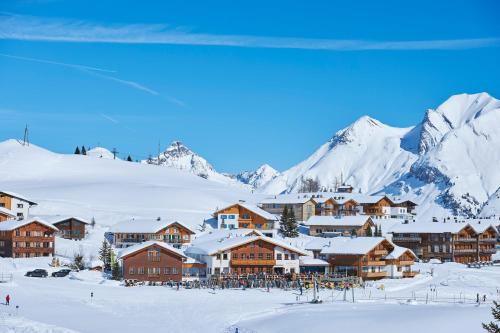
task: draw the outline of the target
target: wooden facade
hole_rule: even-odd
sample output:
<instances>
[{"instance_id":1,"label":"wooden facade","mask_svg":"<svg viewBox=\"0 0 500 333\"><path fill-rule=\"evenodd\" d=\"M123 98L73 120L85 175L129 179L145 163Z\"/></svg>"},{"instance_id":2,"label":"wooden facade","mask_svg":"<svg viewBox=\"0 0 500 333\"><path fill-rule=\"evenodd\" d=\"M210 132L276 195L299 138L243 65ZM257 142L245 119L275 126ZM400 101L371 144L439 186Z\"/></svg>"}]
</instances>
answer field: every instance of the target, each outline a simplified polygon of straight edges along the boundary
<instances>
[{"instance_id":1,"label":"wooden facade","mask_svg":"<svg viewBox=\"0 0 500 333\"><path fill-rule=\"evenodd\" d=\"M122 261L122 274L124 279L155 282L182 281L182 276L183 262L186 257L157 244L153 244L144 247L120 257Z\"/></svg>"},{"instance_id":2,"label":"wooden facade","mask_svg":"<svg viewBox=\"0 0 500 333\"><path fill-rule=\"evenodd\" d=\"M73 217L71 217L66 219L59 221L53 223L59 230L58 234L63 238L67 239L80 240L84 238L86 233L86 228L87 222Z\"/></svg>"},{"instance_id":3,"label":"wooden facade","mask_svg":"<svg viewBox=\"0 0 500 333\"><path fill-rule=\"evenodd\" d=\"M390 214L390 207L394 206L394 204L389 198L385 197L384 197L375 203L360 203L363 208L363 214L378 217L384 216ZM389 212L386 210L389 209Z\"/></svg>"},{"instance_id":4,"label":"wooden facade","mask_svg":"<svg viewBox=\"0 0 500 333\"><path fill-rule=\"evenodd\" d=\"M374 228L375 224L369 216L364 223L359 225L342 225L342 219L339 219L339 223L334 225L328 224L320 224L308 223L310 236L322 236L328 233L339 233L343 236L352 236L354 231L356 236L366 236L368 232L368 229Z\"/></svg>"},{"instance_id":5,"label":"wooden facade","mask_svg":"<svg viewBox=\"0 0 500 333\"><path fill-rule=\"evenodd\" d=\"M267 217L261 216L264 214L259 214L243 205L239 204L235 204L230 206L223 209L219 210L214 213L214 217L219 220L222 220L219 227L222 229L227 229L227 226L234 226L235 223L237 223L237 228L253 229L262 230L272 230L274 227L275 220L272 220ZM237 221L232 221L231 217L237 217ZM228 218L223 218L226 216Z\"/></svg>"},{"instance_id":6,"label":"wooden facade","mask_svg":"<svg viewBox=\"0 0 500 333\"><path fill-rule=\"evenodd\" d=\"M317 215L328 216L354 216L359 214L359 210L358 208L359 204L354 199L350 199L344 202L345 203L340 203L333 198L329 198L323 203L317 206L319 211Z\"/></svg>"},{"instance_id":7,"label":"wooden facade","mask_svg":"<svg viewBox=\"0 0 500 333\"><path fill-rule=\"evenodd\" d=\"M232 272L237 274L256 273L264 272L267 273L273 273L273 269L276 264L274 251L275 245L262 240L258 240L231 249L230 253L231 259L230 264Z\"/></svg>"},{"instance_id":8,"label":"wooden facade","mask_svg":"<svg viewBox=\"0 0 500 333\"><path fill-rule=\"evenodd\" d=\"M182 224L178 222L174 222L168 224L163 228L156 232L129 232L117 230L113 234L113 241L116 247L125 247L140 243L147 241L162 241L175 247L179 247L183 245L191 242L191 238L195 231L193 231Z\"/></svg>"},{"instance_id":9,"label":"wooden facade","mask_svg":"<svg viewBox=\"0 0 500 333\"><path fill-rule=\"evenodd\" d=\"M423 260L438 259L444 262L472 263L482 261L491 261L492 256L496 251L495 247L498 234L493 226L489 227L481 233L477 233L471 225L466 225L457 232L418 232L406 233L398 232L393 233L393 242L398 245L412 249L415 254Z\"/></svg>"},{"instance_id":10,"label":"wooden facade","mask_svg":"<svg viewBox=\"0 0 500 333\"><path fill-rule=\"evenodd\" d=\"M54 254L56 228L48 226L35 220L28 223L23 223L9 230L0 230L0 256L5 257L22 258L48 256L53 256ZM16 221L2 222L5 223L18 222Z\"/></svg>"},{"instance_id":11,"label":"wooden facade","mask_svg":"<svg viewBox=\"0 0 500 333\"><path fill-rule=\"evenodd\" d=\"M261 204L262 209L272 214L281 215L285 207L289 210L293 209L294 214L297 221L306 221L312 216L317 215L317 203L312 199L296 202L292 200L289 202L275 202L277 203L270 202L266 202Z\"/></svg>"}]
</instances>

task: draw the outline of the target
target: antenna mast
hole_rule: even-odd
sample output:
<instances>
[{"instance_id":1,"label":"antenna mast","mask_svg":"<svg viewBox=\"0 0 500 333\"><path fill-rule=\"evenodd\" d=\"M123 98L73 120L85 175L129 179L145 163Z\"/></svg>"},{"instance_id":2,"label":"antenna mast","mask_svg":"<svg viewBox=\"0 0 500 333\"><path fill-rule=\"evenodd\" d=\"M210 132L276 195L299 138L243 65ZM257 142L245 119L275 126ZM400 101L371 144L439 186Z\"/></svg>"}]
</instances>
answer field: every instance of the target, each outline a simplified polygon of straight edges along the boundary
<instances>
[{"instance_id":1,"label":"antenna mast","mask_svg":"<svg viewBox=\"0 0 500 333\"><path fill-rule=\"evenodd\" d=\"M26 124L24 132L23 145L24 146L29 146L29 132L28 125Z\"/></svg>"},{"instance_id":2,"label":"antenna mast","mask_svg":"<svg viewBox=\"0 0 500 333\"><path fill-rule=\"evenodd\" d=\"M116 148L112 148L114 149L111 151L113 155L113 159L116 159L116 155L119 153Z\"/></svg>"}]
</instances>

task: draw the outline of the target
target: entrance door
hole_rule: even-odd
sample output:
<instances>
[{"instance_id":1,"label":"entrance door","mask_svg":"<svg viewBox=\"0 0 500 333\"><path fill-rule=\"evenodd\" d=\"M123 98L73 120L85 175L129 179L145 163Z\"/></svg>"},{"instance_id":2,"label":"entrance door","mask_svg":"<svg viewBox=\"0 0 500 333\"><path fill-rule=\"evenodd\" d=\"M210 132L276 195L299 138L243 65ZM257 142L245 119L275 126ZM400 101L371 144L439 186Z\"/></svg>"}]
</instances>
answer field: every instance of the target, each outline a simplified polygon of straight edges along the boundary
<instances>
[{"instance_id":1,"label":"entrance door","mask_svg":"<svg viewBox=\"0 0 500 333\"><path fill-rule=\"evenodd\" d=\"M275 273L280 275L284 274L284 268L282 267L275 267L274 270Z\"/></svg>"}]
</instances>

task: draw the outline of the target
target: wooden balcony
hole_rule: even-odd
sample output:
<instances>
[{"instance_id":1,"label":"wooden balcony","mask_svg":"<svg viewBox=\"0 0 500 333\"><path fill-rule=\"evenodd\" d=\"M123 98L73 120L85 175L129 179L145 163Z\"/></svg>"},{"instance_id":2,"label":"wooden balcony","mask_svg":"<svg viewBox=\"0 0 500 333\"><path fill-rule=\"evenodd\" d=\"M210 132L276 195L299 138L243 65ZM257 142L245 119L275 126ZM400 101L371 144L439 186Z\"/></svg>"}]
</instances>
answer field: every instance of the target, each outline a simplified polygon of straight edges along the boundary
<instances>
[{"instance_id":1,"label":"wooden balcony","mask_svg":"<svg viewBox=\"0 0 500 333\"><path fill-rule=\"evenodd\" d=\"M477 242L477 238L458 238L454 241L459 242L464 242L468 243Z\"/></svg>"},{"instance_id":2,"label":"wooden balcony","mask_svg":"<svg viewBox=\"0 0 500 333\"><path fill-rule=\"evenodd\" d=\"M386 250L375 250L372 252L376 255L381 255L383 256L388 255L388 251Z\"/></svg>"},{"instance_id":3,"label":"wooden balcony","mask_svg":"<svg viewBox=\"0 0 500 333\"><path fill-rule=\"evenodd\" d=\"M387 272L363 272L362 274L362 278L367 279L374 279L387 277Z\"/></svg>"},{"instance_id":4,"label":"wooden balcony","mask_svg":"<svg viewBox=\"0 0 500 333\"><path fill-rule=\"evenodd\" d=\"M497 242L497 239L495 238L483 238L478 241L482 242L495 243Z\"/></svg>"},{"instance_id":5,"label":"wooden balcony","mask_svg":"<svg viewBox=\"0 0 500 333\"><path fill-rule=\"evenodd\" d=\"M400 261L399 264L401 266L409 266L414 264L414 261L408 260L410 261Z\"/></svg>"},{"instance_id":6,"label":"wooden balcony","mask_svg":"<svg viewBox=\"0 0 500 333\"><path fill-rule=\"evenodd\" d=\"M489 248L485 249L481 249L480 248L479 253L486 254L494 254L498 251L494 248Z\"/></svg>"},{"instance_id":7,"label":"wooden balcony","mask_svg":"<svg viewBox=\"0 0 500 333\"><path fill-rule=\"evenodd\" d=\"M386 262L384 261L363 261L362 264L364 266L385 266L386 264Z\"/></svg>"},{"instance_id":8,"label":"wooden balcony","mask_svg":"<svg viewBox=\"0 0 500 333\"><path fill-rule=\"evenodd\" d=\"M410 278L414 277L418 274L420 273L417 271L403 271L402 274L403 277Z\"/></svg>"},{"instance_id":9,"label":"wooden balcony","mask_svg":"<svg viewBox=\"0 0 500 333\"><path fill-rule=\"evenodd\" d=\"M275 266L276 264L276 260L272 260L252 259L234 259L230 261L232 267L233 266Z\"/></svg>"},{"instance_id":10,"label":"wooden balcony","mask_svg":"<svg viewBox=\"0 0 500 333\"><path fill-rule=\"evenodd\" d=\"M393 237L393 241L396 242L421 242L421 237Z\"/></svg>"},{"instance_id":11,"label":"wooden balcony","mask_svg":"<svg viewBox=\"0 0 500 333\"><path fill-rule=\"evenodd\" d=\"M455 249L454 252L456 254L466 254L477 253L477 249L475 248L472 248L468 249Z\"/></svg>"}]
</instances>

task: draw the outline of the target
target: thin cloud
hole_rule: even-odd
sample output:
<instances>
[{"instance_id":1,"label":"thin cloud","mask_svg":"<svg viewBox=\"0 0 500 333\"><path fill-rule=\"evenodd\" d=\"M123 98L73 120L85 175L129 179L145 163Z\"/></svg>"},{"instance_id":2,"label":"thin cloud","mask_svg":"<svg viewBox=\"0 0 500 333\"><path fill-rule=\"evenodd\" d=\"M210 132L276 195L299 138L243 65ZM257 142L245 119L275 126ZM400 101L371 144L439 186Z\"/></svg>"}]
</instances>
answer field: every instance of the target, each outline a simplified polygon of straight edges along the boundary
<instances>
[{"instance_id":1,"label":"thin cloud","mask_svg":"<svg viewBox=\"0 0 500 333\"><path fill-rule=\"evenodd\" d=\"M82 65L59 62L42 59L28 57L20 56L9 54L0 53L0 56L8 58L33 62L48 64L55 65L81 70L87 70L101 72L115 73L116 71L105 69L94 67Z\"/></svg>"},{"instance_id":2,"label":"thin cloud","mask_svg":"<svg viewBox=\"0 0 500 333\"><path fill-rule=\"evenodd\" d=\"M101 25L85 21L53 19L2 13L0 17L0 39L57 42L106 43L151 44L195 45L227 46L234 47L265 48L301 49L314 50L345 51L380 50L449 50L494 47L500 45L500 38L482 38L460 39L405 41L380 41L358 40L318 39L237 35L221 35L196 33L162 24Z\"/></svg>"},{"instance_id":3,"label":"thin cloud","mask_svg":"<svg viewBox=\"0 0 500 333\"><path fill-rule=\"evenodd\" d=\"M105 119L115 124L119 124L119 121L112 117L108 115L102 113L99 115Z\"/></svg>"}]
</instances>

